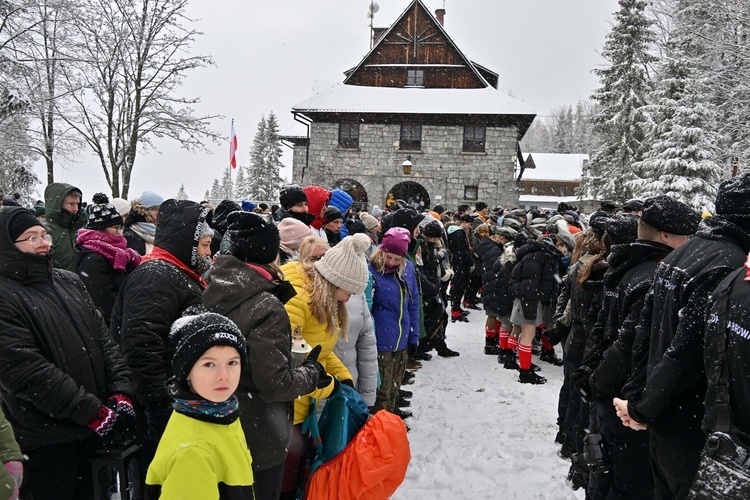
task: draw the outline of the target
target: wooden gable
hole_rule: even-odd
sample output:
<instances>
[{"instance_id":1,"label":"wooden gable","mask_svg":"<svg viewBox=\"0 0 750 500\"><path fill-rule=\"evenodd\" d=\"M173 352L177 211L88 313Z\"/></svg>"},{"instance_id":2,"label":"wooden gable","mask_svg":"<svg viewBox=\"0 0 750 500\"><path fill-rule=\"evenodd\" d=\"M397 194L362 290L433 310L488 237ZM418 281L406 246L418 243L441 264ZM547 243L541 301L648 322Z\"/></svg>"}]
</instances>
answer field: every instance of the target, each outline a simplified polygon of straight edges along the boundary
<instances>
[{"instance_id":1,"label":"wooden gable","mask_svg":"<svg viewBox=\"0 0 750 500\"><path fill-rule=\"evenodd\" d=\"M420 0L414 0L395 23L379 38L373 48L357 67L349 73L344 83L348 85L383 87L400 87L415 86L427 88L486 88L488 84L475 67L458 48L435 18Z\"/></svg>"}]
</instances>

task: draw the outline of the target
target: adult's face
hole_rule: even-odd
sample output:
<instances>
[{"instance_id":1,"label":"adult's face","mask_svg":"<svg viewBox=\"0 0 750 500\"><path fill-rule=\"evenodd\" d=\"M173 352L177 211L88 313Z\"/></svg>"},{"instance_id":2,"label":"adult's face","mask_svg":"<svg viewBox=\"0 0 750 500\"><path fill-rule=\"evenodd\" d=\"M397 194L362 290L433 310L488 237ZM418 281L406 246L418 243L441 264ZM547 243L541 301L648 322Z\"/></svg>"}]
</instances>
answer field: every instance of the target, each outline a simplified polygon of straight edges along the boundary
<instances>
[{"instance_id":1,"label":"adult's face","mask_svg":"<svg viewBox=\"0 0 750 500\"><path fill-rule=\"evenodd\" d=\"M17 248L22 252L27 253L41 255L47 255L51 248L52 236L46 234L46 230L41 226L32 226L32 227L23 232L14 242Z\"/></svg>"},{"instance_id":2,"label":"adult's face","mask_svg":"<svg viewBox=\"0 0 750 500\"><path fill-rule=\"evenodd\" d=\"M73 193L68 195L63 199L62 208L67 211L72 213L76 213L79 211L81 203L81 197L77 194Z\"/></svg>"},{"instance_id":3,"label":"adult's face","mask_svg":"<svg viewBox=\"0 0 750 500\"><path fill-rule=\"evenodd\" d=\"M202 257L211 257L211 250L210 246L212 239L210 236L203 236L199 241L197 250L197 254Z\"/></svg>"},{"instance_id":4,"label":"adult's face","mask_svg":"<svg viewBox=\"0 0 750 500\"><path fill-rule=\"evenodd\" d=\"M342 219L337 219L325 225L326 228L335 233L339 233L342 223Z\"/></svg>"},{"instance_id":5,"label":"adult's face","mask_svg":"<svg viewBox=\"0 0 750 500\"><path fill-rule=\"evenodd\" d=\"M288 209L289 212L306 213L308 213L308 205L307 201L303 201L293 206Z\"/></svg>"},{"instance_id":6,"label":"adult's face","mask_svg":"<svg viewBox=\"0 0 750 500\"><path fill-rule=\"evenodd\" d=\"M395 268L401 266L404 260L404 256L388 252L384 252L384 260L386 267L391 268Z\"/></svg>"}]
</instances>

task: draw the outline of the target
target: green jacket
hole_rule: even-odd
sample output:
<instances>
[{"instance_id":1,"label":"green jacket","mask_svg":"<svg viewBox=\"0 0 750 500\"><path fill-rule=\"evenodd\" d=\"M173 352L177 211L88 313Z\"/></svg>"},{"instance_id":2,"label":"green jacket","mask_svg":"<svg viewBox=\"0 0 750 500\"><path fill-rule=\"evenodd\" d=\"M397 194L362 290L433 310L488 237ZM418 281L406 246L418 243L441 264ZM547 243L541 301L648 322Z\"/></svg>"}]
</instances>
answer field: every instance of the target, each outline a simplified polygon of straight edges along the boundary
<instances>
[{"instance_id":1,"label":"green jacket","mask_svg":"<svg viewBox=\"0 0 750 500\"><path fill-rule=\"evenodd\" d=\"M217 424L199 420L173 411L165 431L159 443L155 456L148 469L146 479L146 499L157 498L162 500L195 498L196 499L252 499L253 475L251 465L251 459L239 419L228 425Z\"/></svg>"},{"instance_id":2,"label":"green jacket","mask_svg":"<svg viewBox=\"0 0 750 500\"><path fill-rule=\"evenodd\" d=\"M0 411L0 462L5 463L11 461L22 461L23 457L19 445L17 444L13 430L2 411ZM15 481L6 468L0 465L0 500L5 500L9 498L15 487Z\"/></svg>"},{"instance_id":3,"label":"green jacket","mask_svg":"<svg viewBox=\"0 0 750 500\"><path fill-rule=\"evenodd\" d=\"M52 235L53 239L52 247L53 267L74 272L76 271L73 261L73 256L78 230L86 224L87 218L85 211L74 213L61 209L65 197L72 193L82 194L79 188L63 183L53 183L48 185L45 191L46 216L44 224L47 233Z\"/></svg>"}]
</instances>

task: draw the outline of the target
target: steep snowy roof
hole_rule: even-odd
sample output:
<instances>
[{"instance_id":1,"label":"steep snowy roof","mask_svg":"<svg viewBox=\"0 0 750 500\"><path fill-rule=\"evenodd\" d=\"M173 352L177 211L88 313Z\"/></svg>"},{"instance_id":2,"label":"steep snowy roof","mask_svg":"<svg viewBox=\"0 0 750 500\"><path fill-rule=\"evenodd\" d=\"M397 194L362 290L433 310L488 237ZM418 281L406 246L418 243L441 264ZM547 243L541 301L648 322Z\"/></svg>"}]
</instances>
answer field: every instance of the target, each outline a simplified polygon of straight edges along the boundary
<instances>
[{"instance_id":1,"label":"steep snowy roof","mask_svg":"<svg viewBox=\"0 0 750 500\"><path fill-rule=\"evenodd\" d=\"M338 84L293 106L293 111L302 112L388 113L411 114L464 114L487 115L536 115L535 111L525 104L490 87L479 89L447 89L372 87Z\"/></svg>"},{"instance_id":2,"label":"steep snowy roof","mask_svg":"<svg viewBox=\"0 0 750 500\"><path fill-rule=\"evenodd\" d=\"M582 170L584 161L588 161L589 157L587 154L562 154L540 153L529 153L526 162L526 168L523 173L522 180L546 180L569 181L580 181L582 174ZM528 168L530 163L529 159L533 159L533 164L536 168Z\"/></svg>"}]
</instances>

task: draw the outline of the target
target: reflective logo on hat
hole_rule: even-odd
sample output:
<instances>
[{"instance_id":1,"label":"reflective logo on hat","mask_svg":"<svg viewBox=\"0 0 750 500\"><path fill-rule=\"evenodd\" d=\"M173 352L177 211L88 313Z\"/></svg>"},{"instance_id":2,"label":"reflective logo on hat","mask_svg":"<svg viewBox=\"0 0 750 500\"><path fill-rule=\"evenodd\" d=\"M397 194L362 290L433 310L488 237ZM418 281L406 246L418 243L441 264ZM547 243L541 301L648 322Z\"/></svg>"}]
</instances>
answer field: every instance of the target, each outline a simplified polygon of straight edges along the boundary
<instances>
[{"instance_id":1,"label":"reflective logo on hat","mask_svg":"<svg viewBox=\"0 0 750 500\"><path fill-rule=\"evenodd\" d=\"M236 335L224 332L219 332L214 335L214 339L225 339L229 340L233 342L238 342Z\"/></svg>"}]
</instances>

